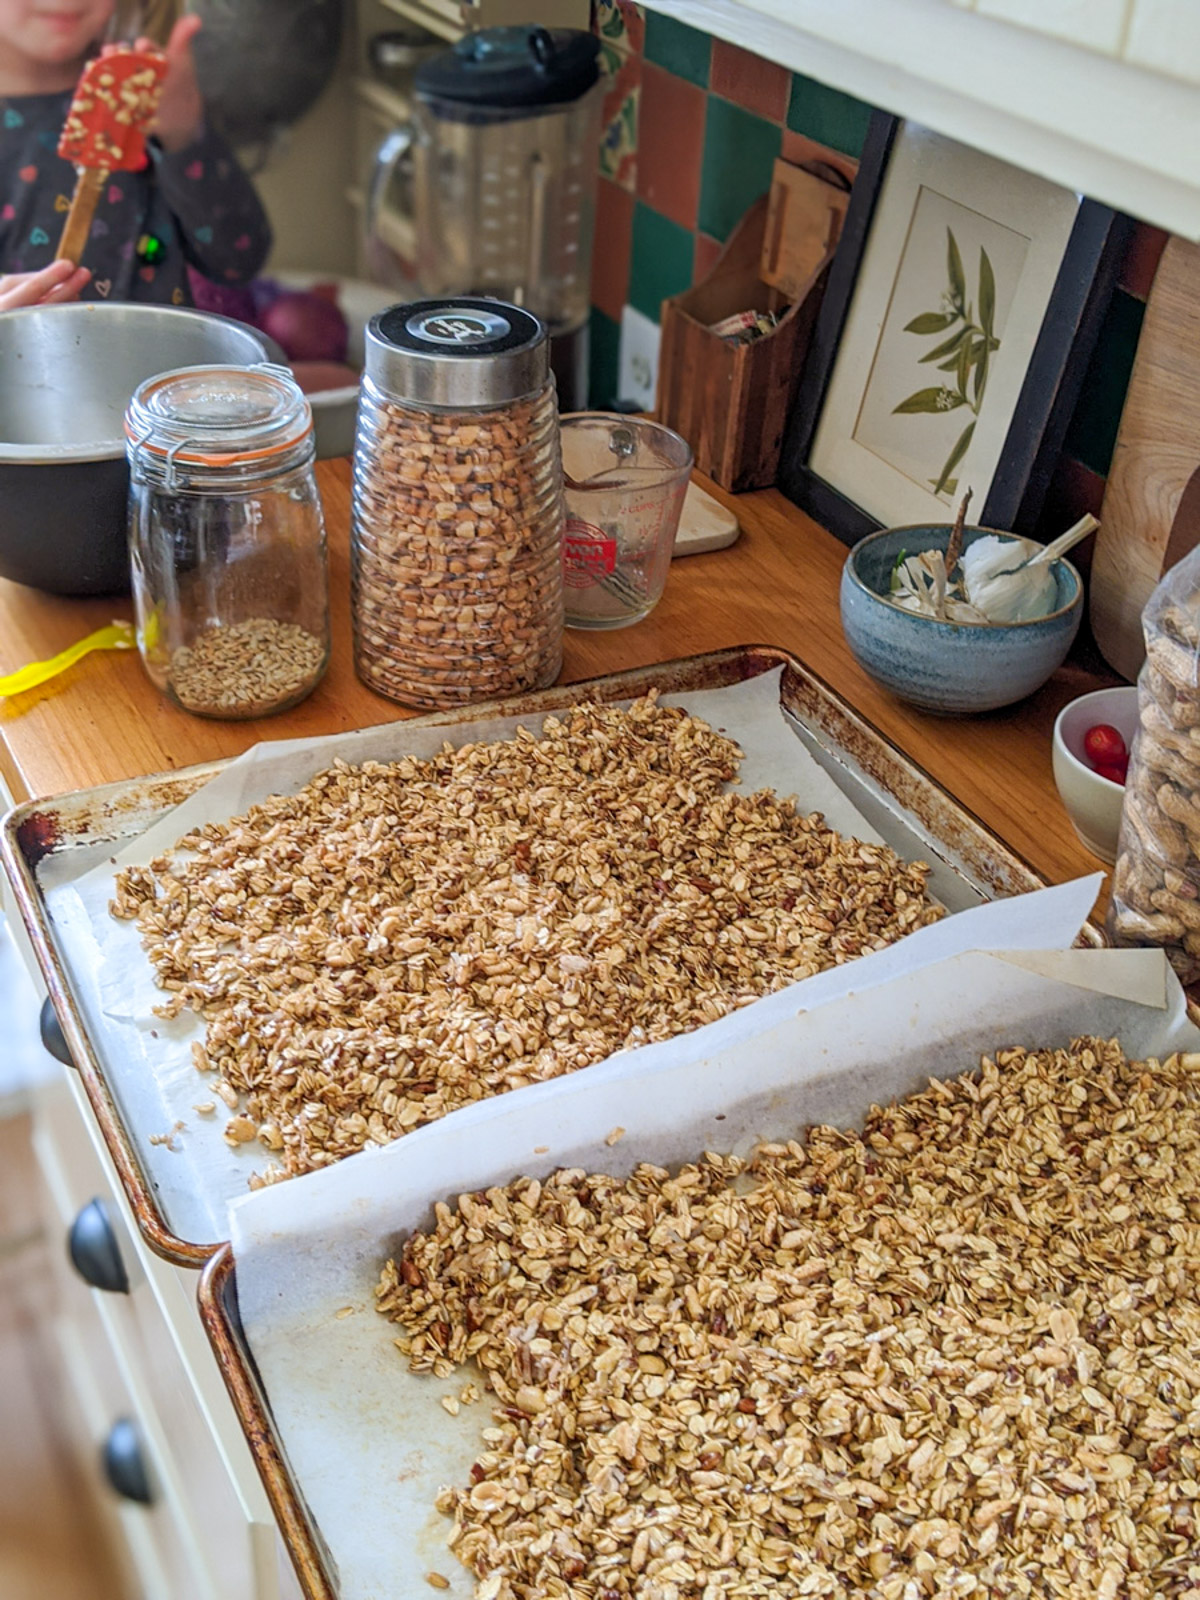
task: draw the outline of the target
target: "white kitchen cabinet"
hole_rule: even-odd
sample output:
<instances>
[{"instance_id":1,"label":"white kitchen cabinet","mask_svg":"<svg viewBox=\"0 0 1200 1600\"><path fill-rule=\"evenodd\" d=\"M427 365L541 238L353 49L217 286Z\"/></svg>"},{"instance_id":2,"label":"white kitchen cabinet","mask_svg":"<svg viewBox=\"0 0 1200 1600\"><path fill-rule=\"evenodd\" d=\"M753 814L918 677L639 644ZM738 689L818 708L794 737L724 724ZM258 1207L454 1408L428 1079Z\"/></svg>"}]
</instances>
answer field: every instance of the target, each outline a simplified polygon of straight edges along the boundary
<instances>
[{"instance_id":1,"label":"white kitchen cabinet","mask_svg":"<svg viewBox=\"0 0 1200 1600\"><path fill-rule=\"evenodd\" d=\"M274 240L269 270L326 273L332 277L355 275L357 264L358 214L349 195L353 179L353 116L352 83L355 40L352 26L348 31L334 77L313 107L294 127L282 131L260 170L253 170L254 181L271 222ZM261 153L242 152L243 159L253 164Z\"/></svg>"},{"instance_id":2,"label":"white kitchen cabinet","mask_svg":"<svg viewBox=\"0 0 1200 1600\"><path fill-rule=\"evenodd\" d=\"M837 0L646 0L646 6L723 38L876 106L914 121L1191 239L1200 234L1200 0Z\"/></svg>"},{"instance_id":3,"label":"white kitchen cabinet","mask_svg":"<svg viewBox=\"0 0 1200 1600\"><path fill-rule=\"evenodd\" d=\"M1195 0L1136 0L1129 20L1126 56L1131 61L1156 71L1181 77L1194 84L1200 84L1200 7Z\"/></svg>"},{"instance_id":4,"label":"white kitchen cabinet","mask_svg":"<svg viewBox=\"0 0 1200 1600\"><path fill-rule=\"evenodd\" d=\"M141 1600L297 1600L300 1591L288 1562L281 1562L276 1526L248 1446L235 1417L199 1319L196 1303L197 1274L172 1267L149 1252L140 1241L74 1069L64 1068L33 1091L34 1147L45 1192L44 1219L48 1235L63 1241L55 1331L66 1374L95 1449L119 1420L135 1423L155 1499L149 1507L108 1494ZM128 1281L128 1293L90 1288L66 1265L68 1232L81 1211L96 1199L102 1201Z\"/></svg>"},{"instance_id":5,"label":"white kitchen cabinet","mask_svg":"<svg viewBox=\"0 0 1200 1600\"><path fill-rule=\"evenodd\" d=\"M531 23L562 27L588 27L588 0L367 0L373 4L380 5L400 18L417 23L453 42L464 33L479 28Z\"/></svg>"},{"instance_id":6,"label":"white kitchen cabinet","mask_svg":"<svg viewBox=\"0 0 1200 1600\"><path fill-rule=\"evenodd\" d=\"M1128 19L1129 0L965 0L966 9L976 9L981 14L1047 34L1111 55L1119 55Z\"/></svg>"},{"instance_id":7,"label":"white kitchen cabinet","mask_svg":"<svg viewBox=\"0 0 1200 1600\"><path fill-rule=\"evenodd\" d=\"M197 1306L198 1272L178 1269L153 1254L141 1240L77 1072L65 1066L49 1072L29 1089L44 1226L59 1268L51 1325L47 1328L78 1417L81 1460L108 1515L136 1600L300 1600L300 1587L282 1546L266 1494L202 1326ZM90 1288L68 1263L68 1238L75 1219L93 1200L101 1200L128 1285L128 1293ZM136 1431L154 1499L150 1506L124 1498L101 1480L95 1466L112 1428L129 1421ZM20 918L9 914L8 926L38 996L45 990ZM0 816L12 804L0 781ZM0 911L9 893L0 873Z\"/></svg>"}]
</instances>

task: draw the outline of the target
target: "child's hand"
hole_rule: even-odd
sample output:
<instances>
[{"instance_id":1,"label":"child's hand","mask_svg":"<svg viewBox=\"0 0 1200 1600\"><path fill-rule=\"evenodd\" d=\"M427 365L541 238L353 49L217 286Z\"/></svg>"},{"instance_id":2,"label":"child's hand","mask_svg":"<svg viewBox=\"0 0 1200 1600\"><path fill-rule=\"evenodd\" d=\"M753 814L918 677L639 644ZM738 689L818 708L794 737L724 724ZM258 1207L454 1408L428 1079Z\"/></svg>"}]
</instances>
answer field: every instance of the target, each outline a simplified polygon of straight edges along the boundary
<instances>
[{"instance_id":1,"label":"child's hand","mask_svg":"<svg viewBox=\"0 0 1200 1600\"><path fill-rule=\"evenodd\" d=\"M157 116L150 130L165 150L174 153L185 148L198 137L202 129L204 108L197 82L191 44L203 24L199 16L187 15L177 22L165 47L168 65ZM138 40L139 48L151 42Z\"/></svg>"},{"instance_id":2,"label":"child's hand","mask_svg":"<svg viewBox=\"0 0 1200 1600\"><path fill-rule=\"evenodd\" d=\"M58 260L38 271L0 276L0 312L30 306L63 303L76 300L91 278L91 272L66 260Z\"/></svg>"}]
</instances>

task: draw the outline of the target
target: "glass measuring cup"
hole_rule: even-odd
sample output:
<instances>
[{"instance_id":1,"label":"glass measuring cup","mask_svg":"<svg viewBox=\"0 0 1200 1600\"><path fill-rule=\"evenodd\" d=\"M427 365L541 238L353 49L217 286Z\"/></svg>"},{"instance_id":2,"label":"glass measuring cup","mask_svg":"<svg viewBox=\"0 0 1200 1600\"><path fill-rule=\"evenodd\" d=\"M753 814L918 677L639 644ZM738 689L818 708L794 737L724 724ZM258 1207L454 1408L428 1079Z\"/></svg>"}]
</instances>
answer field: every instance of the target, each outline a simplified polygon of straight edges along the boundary
<instances>
[{"instance_id":1,"label":"glass measuring cup","mask_svg":"<svg viewBox=\"0 0 1200 1600\"><path fill-rule=\"evenodd\" d=\"M661 597L670 566L676 532L694 458L686 441L667 427L640 418L604 413L576 413L560 418L566 513L563 542L565 620L568 627L601 629L627 626L647 616Z\"/></svg>"}]
</instances>

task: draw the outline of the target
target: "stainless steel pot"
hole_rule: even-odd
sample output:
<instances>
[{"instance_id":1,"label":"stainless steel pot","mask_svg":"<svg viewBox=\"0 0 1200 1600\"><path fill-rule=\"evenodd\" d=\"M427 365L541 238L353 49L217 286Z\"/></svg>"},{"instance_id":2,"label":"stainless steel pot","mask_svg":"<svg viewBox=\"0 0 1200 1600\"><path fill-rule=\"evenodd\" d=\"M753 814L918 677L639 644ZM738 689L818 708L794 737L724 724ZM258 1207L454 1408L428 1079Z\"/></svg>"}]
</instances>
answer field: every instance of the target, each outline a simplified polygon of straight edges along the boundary
<instances>
[{"instance_id":1,"label":"stainless steel pot","mask_svg":"<svg viewBox=\"0 0 1200 1600\"><path fill-rule=\"evenodd\" d=\"M180 308L93 303L23 309L0 314L0 576L63 596L125 592L129 585L126 527L127 470L122 418L131 395L143 380L176 367L223 362L249 365L282 358L273 341L237 321Z\"/></svg>"}]
</instances>

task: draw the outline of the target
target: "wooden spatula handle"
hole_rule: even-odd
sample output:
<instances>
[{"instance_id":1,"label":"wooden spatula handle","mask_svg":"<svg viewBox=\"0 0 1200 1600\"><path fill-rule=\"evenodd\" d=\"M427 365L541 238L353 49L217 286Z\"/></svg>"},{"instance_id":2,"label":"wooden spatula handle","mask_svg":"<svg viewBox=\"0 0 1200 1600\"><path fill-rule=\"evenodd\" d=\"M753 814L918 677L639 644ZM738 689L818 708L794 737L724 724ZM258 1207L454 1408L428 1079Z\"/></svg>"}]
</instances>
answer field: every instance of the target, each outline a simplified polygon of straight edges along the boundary
<instances>
[{"instance_id":1,"label":"wooden spatula handle","mask_svg":"<svg viewBox=\"0 0 1200 1600\"><path fill-rule=\"evenodd\" d=\"M84 252L98 202L109 174L105 169L80 168L71 204L58 248L56 259L67 259L78 266Z\"/></svg>"}]
</instances>

